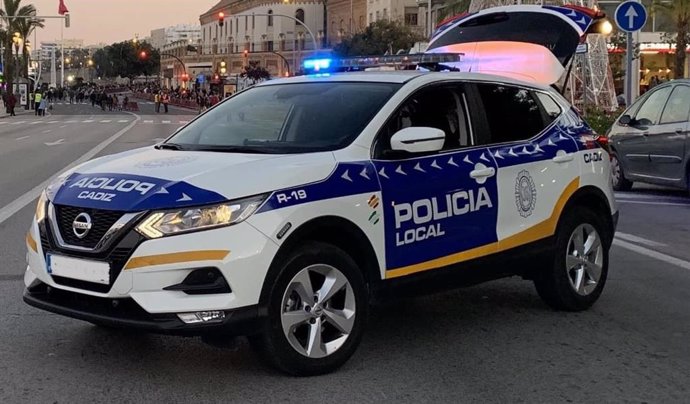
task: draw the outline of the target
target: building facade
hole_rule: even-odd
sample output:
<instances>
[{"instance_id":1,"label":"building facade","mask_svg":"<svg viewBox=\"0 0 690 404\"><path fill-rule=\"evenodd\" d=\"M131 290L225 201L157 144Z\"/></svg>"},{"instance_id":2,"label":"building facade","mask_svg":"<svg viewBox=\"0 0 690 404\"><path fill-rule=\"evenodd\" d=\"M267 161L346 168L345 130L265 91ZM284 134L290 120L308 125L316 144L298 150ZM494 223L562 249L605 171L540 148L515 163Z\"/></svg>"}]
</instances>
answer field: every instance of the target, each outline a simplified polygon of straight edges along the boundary
<instances>
[{"instance_id":1,"label":"building facade","mask_svg":"<svg viewBox=\"0 0 690 404\"><path fill-rule=\"evenodd\" d=\"M368 24L367 17L367 2L370 0L328 0L327 5L328 33L329 41L332 45L338 43L344 38L353 35L364 30Z\"/></svg>"},{"instance_id":2,"label":"building facade","mask_svg":"<svg viewBox=\"0 0 690 404\"><path fill-rule=\"evenodd\" d=\"M169 44L180 41L186 41L191 44L197 44L201 36L201 29L200 25L182 24L151 30L149 42L155 49L160 49Z\"/></svg>"}]
</instances>

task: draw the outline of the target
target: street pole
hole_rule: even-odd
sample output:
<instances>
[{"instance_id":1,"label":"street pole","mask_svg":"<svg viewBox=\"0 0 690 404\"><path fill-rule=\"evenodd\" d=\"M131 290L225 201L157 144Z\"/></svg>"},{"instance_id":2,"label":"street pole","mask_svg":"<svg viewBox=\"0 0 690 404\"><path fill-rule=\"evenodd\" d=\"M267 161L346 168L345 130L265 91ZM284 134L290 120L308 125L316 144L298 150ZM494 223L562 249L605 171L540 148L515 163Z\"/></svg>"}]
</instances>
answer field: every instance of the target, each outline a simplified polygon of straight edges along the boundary
<instances>
[{"instance_id":1,"label":"street pole","mask_svg":"<svg viewBox=\"0 0 690 404\"><path fill-rule=\"evenodd\" d=\"M432 4L432 0L428 0L427 9L427 27L429 38L430 41L431 39L432 33L431 20L432 20L431 16L432 10L431 12Z\"/></svg>"},{"instance_id":2,"label":"street pole","mask_svg":"<svg viewBox=\"0 0 690 404\"><path fill-rule=\"evenodd\" d=\"M64 87L65 80L64 75L64 66L65 62L64 47L64 28L65 27L61 26L61 80L60 87Z\"/></svg>"},{"instance_id":3,"label":"street pole","mask_svg":"<svg viewBox=\"0 0 690 404\"><path fill-rule=\"evenodd\" d=\"M630 106L632 102L632 83L634 75L633 74L633 54L634 50L632 33L628 32L626 35L627 39L626 44L626 70L625 95L626 107Z\"/></svg>"}]
</instances>

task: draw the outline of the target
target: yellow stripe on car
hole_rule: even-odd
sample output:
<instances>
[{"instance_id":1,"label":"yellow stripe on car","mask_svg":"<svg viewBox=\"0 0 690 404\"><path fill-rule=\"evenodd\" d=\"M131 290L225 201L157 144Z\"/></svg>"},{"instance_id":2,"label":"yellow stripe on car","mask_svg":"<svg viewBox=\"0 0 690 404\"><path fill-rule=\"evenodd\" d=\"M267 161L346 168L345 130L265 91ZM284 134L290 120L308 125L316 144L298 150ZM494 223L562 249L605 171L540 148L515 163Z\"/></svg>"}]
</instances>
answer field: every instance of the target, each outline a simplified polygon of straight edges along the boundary
<instances>
[{"instance_id":1,"label":"yellow stripe on car","mask_svg":"<svg viewBox=\"0 0 690 404\"><path fill-rule=\"evenodd\" d=\"M231 252L227 250L202 250L198 251L192 251L153 255L134 257L129 260L124 269L127 270L149 266L171 264L187 262L221 260L225 259Z\"/></svg>"}]
</instances>

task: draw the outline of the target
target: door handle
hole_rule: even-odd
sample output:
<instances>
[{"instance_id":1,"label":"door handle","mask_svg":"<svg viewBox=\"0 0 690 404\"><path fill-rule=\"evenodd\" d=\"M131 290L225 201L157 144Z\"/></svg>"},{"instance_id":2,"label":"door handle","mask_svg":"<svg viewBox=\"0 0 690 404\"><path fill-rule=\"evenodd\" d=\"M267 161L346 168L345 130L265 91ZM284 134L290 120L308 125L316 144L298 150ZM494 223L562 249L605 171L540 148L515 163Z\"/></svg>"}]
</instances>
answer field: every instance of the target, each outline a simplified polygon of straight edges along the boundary
<instances>
[{"instance_id":1,"label":"door handle","mask_svg":"<svg viewBox=\"0 0 690 404\"><path fill-rule=\"evenodd\" d=\"M489 168L477 169L470 172L470 177L475 179L482 178L486 178L495 175L495 169L492 167L487 167Z\"/></svg>"},{"instance_id":2,"label":"door handle","mask_svg":"<svg viewBox=\"0 0 690 404\"><path fill-rule=\"evenodd\" d=\"M552 161L556 163L564 163L572 161L574 158L574 154L572 153L568 153L566 154L561 154L556 156L552 158Z\"/></svg>"},{"instance_id":3,"label":"door handle","mask_svg":"<svg viewBox=\"0 0 690 404\"><path fill-rule=\"evenodd\" d=\"M681 128L677 128L675 131L676 134L683 134L684 132L685 131Z\"/></svg>"}]
</instances>

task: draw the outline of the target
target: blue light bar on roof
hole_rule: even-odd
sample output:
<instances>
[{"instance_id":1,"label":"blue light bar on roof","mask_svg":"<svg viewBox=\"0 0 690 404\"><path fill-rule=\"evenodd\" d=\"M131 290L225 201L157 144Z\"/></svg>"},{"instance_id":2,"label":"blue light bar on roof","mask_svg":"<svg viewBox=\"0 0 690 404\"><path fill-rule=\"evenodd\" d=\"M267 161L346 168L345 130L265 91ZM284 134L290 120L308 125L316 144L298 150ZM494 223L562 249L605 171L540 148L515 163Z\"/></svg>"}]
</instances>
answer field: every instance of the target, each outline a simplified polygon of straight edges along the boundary
<instances>
[{"instance_id":1,"label":"blue light bar on roof","mask_svg":"<svg viewBox=\"0 0 690 404\"><path fill-rule=\"evenodd\" d=\"M447 64L453 65L461 62L463 54L459 53L436 53L432 54L414 54L388 55L357 57L329 58L317 58L305 59L303 63L304 72L308 74L343 71L353 71L370 69L380 67L389 67L395 70L413 69L417 66L424 67Z\"/></svg>"},{"instance_id":2,"label":"blue light bar on roof","mask_svg":"<svg viewBox=\"0 0 690 404\"><path fill-rule=\"evenodd\" d=\"M318 72L322 70L329 70L331 63L331 59L305 59L303 65L305 70L309 70L313 71Z\"/></svg>"}]
</instances>

